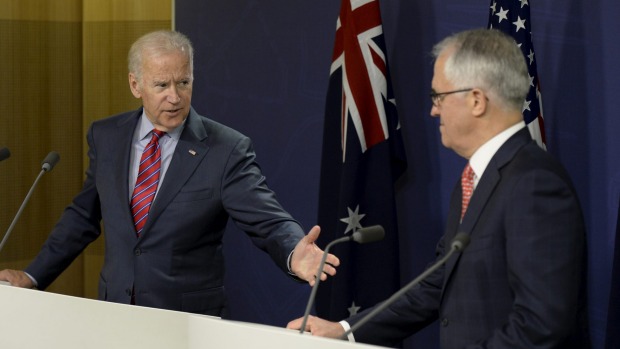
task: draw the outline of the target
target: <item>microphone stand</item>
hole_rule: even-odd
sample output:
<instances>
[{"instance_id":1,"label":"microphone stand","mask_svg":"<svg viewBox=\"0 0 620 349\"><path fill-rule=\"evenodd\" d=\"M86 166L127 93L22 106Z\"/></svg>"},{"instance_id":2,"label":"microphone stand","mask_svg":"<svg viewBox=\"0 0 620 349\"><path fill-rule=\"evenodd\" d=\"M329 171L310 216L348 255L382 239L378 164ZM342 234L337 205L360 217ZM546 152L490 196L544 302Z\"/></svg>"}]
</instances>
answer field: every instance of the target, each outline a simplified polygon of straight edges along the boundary
<instances>
[{"instance_id":1,"label":"microphone stand","mask_svg":"<svg viewBox=\"0 0 620 349\"><path fill-rule=\"evenodd\" d=\"M322 274L324 265L330 248L334 245L343 242L350 241L352 238L352 236L347 236L335 240L329 243L325 248L319 267L317 271L315 283L313 286L305 311L300 331L301 335L305 332L305 328L307 323L312 304L317 292L319 283L321 279L319 278Z\"/></svg>"},{"instance_id":2,"label":"microphone stand","mask_svg":"<svg viewBox=\"0 0 620 349\"><path fill-rule=\"evenodd\" d=\"M59 155L55 152L50 152L46 157L43 162L42 168L21 205L19 209L1 242L0 243L0 252L1 252L16 223L23 211L26 205L34 191L39 181L43 174L51 170L59 160Z\"/></svg>"}]
</instances>

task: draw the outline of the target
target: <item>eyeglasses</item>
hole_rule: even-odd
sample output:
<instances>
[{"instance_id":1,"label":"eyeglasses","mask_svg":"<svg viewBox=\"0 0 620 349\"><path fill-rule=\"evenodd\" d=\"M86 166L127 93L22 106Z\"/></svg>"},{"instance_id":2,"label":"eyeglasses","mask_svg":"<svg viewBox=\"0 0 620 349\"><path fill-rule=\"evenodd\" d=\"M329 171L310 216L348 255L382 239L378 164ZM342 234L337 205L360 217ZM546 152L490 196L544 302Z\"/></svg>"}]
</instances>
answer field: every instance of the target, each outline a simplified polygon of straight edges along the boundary
<instances>
[{"instance_id":1,"label":"eyeglasses","mask_svg":"<svg viewBox=\"0 0 620 349\"><path fill-rule=\"evenodd\" d=\"M431 90L430 96L433 106L438 107L440 106L440 104L445 96L456 93L472 91L474 89L472 88L465 88L467 89L462 89L451 91L438 93L433 90Z\"/></svg>"}]
</instances>

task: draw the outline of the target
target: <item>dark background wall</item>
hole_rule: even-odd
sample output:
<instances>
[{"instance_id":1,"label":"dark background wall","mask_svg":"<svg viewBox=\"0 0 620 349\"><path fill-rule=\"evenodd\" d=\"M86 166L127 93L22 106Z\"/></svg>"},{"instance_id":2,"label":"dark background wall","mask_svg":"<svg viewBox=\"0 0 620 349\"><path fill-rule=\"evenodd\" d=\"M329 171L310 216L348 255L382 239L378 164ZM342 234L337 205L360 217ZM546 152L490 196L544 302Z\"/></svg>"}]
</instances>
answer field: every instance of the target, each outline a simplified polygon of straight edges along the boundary
<instances>
[{"instance_id":1,"label":"dark background wall","mask_svg":"<svg viewBox=\"0 0 620 349\"><path fill-rule=\"evenodd\" d=\"M194 106L200 112L241 131L253 139L260 163L271 187L276 191L281 202L308 230L316 221L324 103L339 2L335 0L176 0L175 24L177 29L189 35L196 47ZM620 186L620 141L616 136L620 130L620 77L619 2L615 0L558 0L538 1L530 0L533 36L542 88L548 150L566 166L576 184L587 222L589 249L590 316L594 348L603 348ZM465 161L441 146L436 120L429 118L430 102L428 96L432 74L432 62L429 53L433 44L452 32L487 25L489 0L382 0L381 6L390 67L406 145L409 169L399 183L398 200L403 284L417 275L432 257L436 241L442 233L449 194ZM292 319L302 315L310 288L295 283L278 271L266 255L256 249L236 227L231 226L226 238L227 282L232 314L236 319L282 326ZM437 328L433 326L408 341L407 347L437 348Z\"/></svg>"}]
</instances>

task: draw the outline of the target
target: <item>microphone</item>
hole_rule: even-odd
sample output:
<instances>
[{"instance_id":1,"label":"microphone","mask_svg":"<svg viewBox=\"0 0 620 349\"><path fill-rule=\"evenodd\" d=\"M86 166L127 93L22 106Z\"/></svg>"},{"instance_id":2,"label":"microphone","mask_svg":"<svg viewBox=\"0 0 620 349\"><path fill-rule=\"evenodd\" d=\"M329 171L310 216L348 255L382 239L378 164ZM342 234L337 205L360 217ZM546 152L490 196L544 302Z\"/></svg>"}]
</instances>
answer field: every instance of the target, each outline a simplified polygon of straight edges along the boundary
<instances>
[{"instance_id":1,"label":"microphone","mask_svg":"<svg viewBox=\"0 0 620 349\"><path fill-rule=\"evenodd\" d=\"M9 149L6 147L1 147L0 150L0 162L10 157L11 154L10 153Z\"/></svg>"},{"instance_id":2,"label":"microphone","mask_svg":"<svg viewBox=\"0 0 620 349\"><path fill-rule=\"evenodd\" d=\"M362 228L356 231L350 236L350 240L352 240L360 244L363 244L371 242L379 241L383 239L385 235L385 232L382 226L378 225L374 225L368 227Z\"/></svg>"},{"instance_id":3,"label":"microphone","mask_svg":"<svg viewBox=\"0 0 620 349\"><path fill-rule=\"evenodd\" d=\"M60 161L60 157L58 153L54 151L51 151L45 158L42 163L42 171L48 172L52 170L55 165Z\"/></svg>"},{"instance_id":4,"label":"microphone","mask_svg":"<svg viewBox=\"0 0 620 349\"><path fill-rule=\"evenodd\" d=\"M339 243L349 241L354 241L361 244L382 240L385 234L383 227L379 225L375 225L367 227L361 228L349 236L346 236L332 241L326 246L318 269L316 275L316 280L310 295L304 315L300 331L301 335L304 333L306 325L312 305L317 293L318 286L328 252L331 247Z\"/></svg>"},{"instance_id":5,"label":"microphone","mask_svg":"<svg viewBox=\"0 0 620 349\"><path fill-rule=\"evenodd\" d=\"M469 234L459 231L450 243L450 249L447 254L428 268L421 274L386 300L382 302L344 333L341 338L345 339L352 333L380 312L384 310L391 304L403 295L415 285L420 283L425 278L432 273L447 261L455 252L459 252L464 250L470 242L470 238Z\"/></svg>"},{"instance_id":6,"label":"microphone","mask_svg":"<svg viewBox=\"0 0 620 349\"><path fill-rule=\"evenodd\" d=\"M55 151L51 151L45 158L42 163L42 167L40 173L39 173L19 209L0 244L0 252L1 252L16 223L18 219L21 215L34 190L43 174L52 170L53 167L59 162L60 158L59 154Z\"/></svg>"}]
</instances>

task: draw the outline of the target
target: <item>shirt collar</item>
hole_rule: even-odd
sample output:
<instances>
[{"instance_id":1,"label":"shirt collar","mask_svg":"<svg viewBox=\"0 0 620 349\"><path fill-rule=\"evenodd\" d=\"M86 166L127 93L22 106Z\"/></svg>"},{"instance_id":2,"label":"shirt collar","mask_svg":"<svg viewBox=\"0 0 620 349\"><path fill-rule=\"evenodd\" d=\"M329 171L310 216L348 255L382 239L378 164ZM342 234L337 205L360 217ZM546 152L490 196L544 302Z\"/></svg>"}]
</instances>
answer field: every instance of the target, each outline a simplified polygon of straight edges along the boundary
<instances>
[{"instance_id":1,"label":"shirt collar","mask_svg":"<svg viewBox=\"0 0 620 349\"><path fill-rule=\"evenodd\" d=\"M526 126L524 121L521 121L516 124L504 130L479 147L469 160L470 165L474 171L476 180L477 178L478 180L485 170L492 158L502 145L513 135Z\"/></svg>"},{"instance_id":2,"label":"shirt collar","mask_svg":"<svg viewBox=\"0 0 620 349\"><path fill-rule=\"evenodd\" d=\"M143 110L139 121L138 128L138 139L142 140L148 136L149 136L150 132L155 128L152 122L148 118ZM178 141L180 137L181 133L184 128L187 119L186 117L182 124L176 128L165 134L173 139L173 140Z\"/></svg>"}]
</instances>

